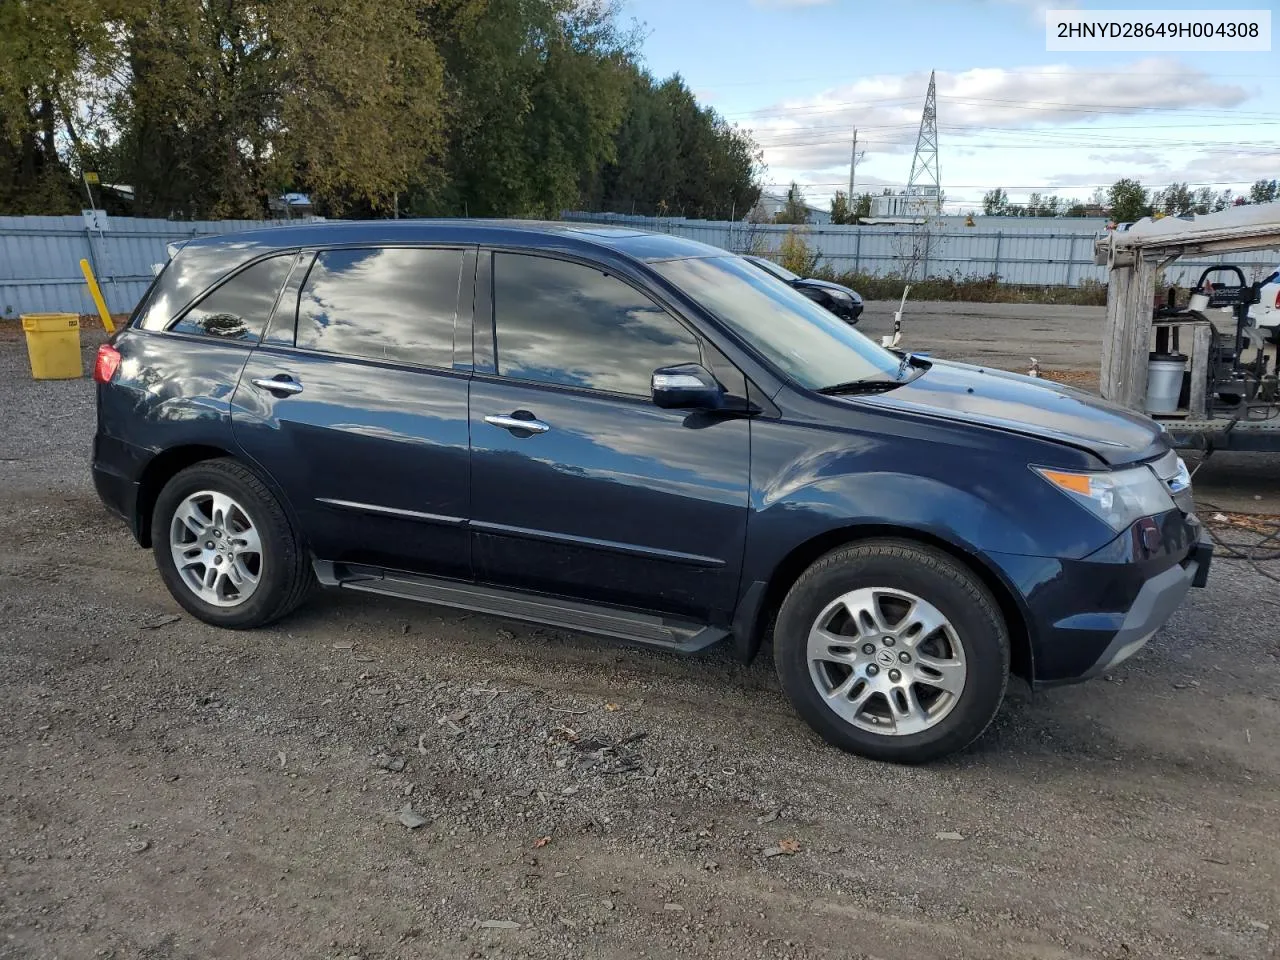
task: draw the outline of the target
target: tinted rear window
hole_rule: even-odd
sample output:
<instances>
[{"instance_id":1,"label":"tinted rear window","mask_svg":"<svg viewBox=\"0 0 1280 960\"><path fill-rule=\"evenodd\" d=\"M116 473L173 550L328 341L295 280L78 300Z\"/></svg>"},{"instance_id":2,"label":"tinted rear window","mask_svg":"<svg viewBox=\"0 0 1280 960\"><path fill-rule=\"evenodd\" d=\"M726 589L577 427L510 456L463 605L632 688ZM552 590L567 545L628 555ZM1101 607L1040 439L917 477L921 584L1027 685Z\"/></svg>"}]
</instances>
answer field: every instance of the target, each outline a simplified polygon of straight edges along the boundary
<instances>
[{"instance_id":1,"label":"tinted rear window","mask_svg":"<svg viewBox=\"0 0 1280 960\"><path fill-rule=\"evenodd\" d=\"M300 348L367 359L394 361L438 367L452 367L454 329L463 259L462 250L409 248L370 248L320 252L312 266L299 296L296 346Z\"/></svg>"},{"instance_id":2,"label":"tinted rear window","mask_svg":"<svg viewBox=\"0 0 1280 960\"><path fill-rule=\"evenodd\" d=\"M183 247L169 263L155 284L140 313L135 325L148 330L164 330L180 311L219 280L246 262L271 251L270 247L254 242L233 241L224 243L198 244Z\"/></svg>"},{"instance_id":3,"label":"tinted rear window","mask_svg":"<svg viewBox=\"0 0 1280 960\"><path fill-rule=\"evenodd\" d=\"M282 255L261 261L243 270L212 291L189 310L171 329L176 332L210 336L224 339L258 341L269 319L279 291L288 275L294 259L293 255Z\"/></svg>"}]
</instances>

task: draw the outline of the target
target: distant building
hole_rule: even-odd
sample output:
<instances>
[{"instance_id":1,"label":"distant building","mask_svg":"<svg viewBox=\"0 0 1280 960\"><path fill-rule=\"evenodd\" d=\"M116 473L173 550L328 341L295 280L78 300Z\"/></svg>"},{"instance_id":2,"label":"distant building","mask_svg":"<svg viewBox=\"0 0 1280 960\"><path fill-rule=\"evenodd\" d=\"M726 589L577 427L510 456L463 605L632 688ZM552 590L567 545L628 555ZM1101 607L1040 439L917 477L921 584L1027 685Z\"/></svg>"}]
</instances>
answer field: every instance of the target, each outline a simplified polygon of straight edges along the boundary
<instances>
[{"instance_id":1,"label":"distant building","mask_svg":"<svg viewBox=\"0 0 1280 960\"><path fill-rule=\"evenodd\" d=\"M291 192L270 199L268 204L270 213L273 217L283 219L291 219L301 217L310 217L313 213L313 204L309 197L301 193Z\"/></svg>"},{"instance_id":2,"label":"distant building","mask_svg":"<svg viewBox=\"0 0 1280 960\"><path fill-rule=\"evenodd\" d=\"M775 216L785 208L787 203L787 193L780 193L762 192L758 201L748 218L758 222L772 222ZM830 210L805 204L809 223L817 225L829 224L832 222Z\"/></svg>"},{"instance_id":3,"label":"distant building","mask_svg":"<svg viewBox=\"0 0 1280 960\"><path fill-rule=\"evenodd\" d=\"M936 199L926 196L909 196L905 193L899 193L875 196L871 197L871 206L870 217L876 219L885 219L931 217L937 216Z\"/></svg>"}]
</instances>

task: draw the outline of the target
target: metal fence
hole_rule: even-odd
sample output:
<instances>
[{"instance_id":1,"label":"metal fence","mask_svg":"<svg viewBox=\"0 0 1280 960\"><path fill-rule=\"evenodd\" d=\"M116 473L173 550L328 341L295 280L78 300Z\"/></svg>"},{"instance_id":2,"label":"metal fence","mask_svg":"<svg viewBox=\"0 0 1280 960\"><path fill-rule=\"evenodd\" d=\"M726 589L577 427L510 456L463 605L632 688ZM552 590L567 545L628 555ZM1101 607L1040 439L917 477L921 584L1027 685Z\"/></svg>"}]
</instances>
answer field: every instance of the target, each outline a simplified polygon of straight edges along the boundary
<instances>
[{"instance_id":1,"label":"metal fence","mask_svg":"<svg viewBox=\"0 0 1280 960\"><path fill-rule=\"evenodd\" d=\"M174 221L159 219L111 218L102 232L88 228L80 216L36 216L28 217L0 217L0 317L39 312L95 313L79 267L80 259L88 259L98 278L109 308L114 313L129 313L152 281L152 265L166 261L166 244L201 235L220 234L285 223L281 221Z\"/></svg>"},{"instance_id":2,"label":"metal fence","mask_svg":"<svg viewBox=\"0 0 1280 960\"><path fill-rule=\"evenodd\" d=\"M1087 281L1106 283L1106 268L1092 262L1097 226L1061 220L1062 226L1017 227L1015 221L976 217L974 228L949 224L912 227L907 225L809 226L799 227L811 252L819 256L819 264L838 273L857 272L879 276L898 275L928 278L998 276L1002 282L1018 285L1051 285L1078 286ZM776 254L786 235L796 228L784 225L571 212L563 215L568 220L626 226L685 237L739 253ZM1226 261L1240 265L1250 281L1270 274L1280 262L1280 250L1265 250L1233 255L1181 259L1165 269L1163 282L1191 286L1205 266Z\"/></svg>"},{"instance_id":3,"label":"metal fence","mask_svg":"<svg viewBox=\"0 0 1280 960\"><path fill-rule=\"evenodd\" d=\"M179 221L113 217L103 232L87 228L82 217L0 217L0 317L39 312L94 312L78 266L81 258L90 260L112 313L128 313L142 296L152 277L152 265L166 260L166 244L201 235L228 233L265 226L283 225L288 221ZM1010 284L1077 286L1086 281L1106 282L1105 268L1092 263L1095 232L1078 222L1060 228L1003 226L991 218L979 218L974 227L947 225L926 230L896 225L803 227L805 240L823 265L835 271L923 277L975 277L993 275ZM579 213L566 213L565 219L623 225L686 237L733 251L776 253L791 226ZM1205 265L1224 261L1242 264L1250 281L1270 273L1280 261L1280 251L1253 251L1246 254L1181 260L1165 270L1165 282L1191 285Z\"/></svg>"}]
</instances>

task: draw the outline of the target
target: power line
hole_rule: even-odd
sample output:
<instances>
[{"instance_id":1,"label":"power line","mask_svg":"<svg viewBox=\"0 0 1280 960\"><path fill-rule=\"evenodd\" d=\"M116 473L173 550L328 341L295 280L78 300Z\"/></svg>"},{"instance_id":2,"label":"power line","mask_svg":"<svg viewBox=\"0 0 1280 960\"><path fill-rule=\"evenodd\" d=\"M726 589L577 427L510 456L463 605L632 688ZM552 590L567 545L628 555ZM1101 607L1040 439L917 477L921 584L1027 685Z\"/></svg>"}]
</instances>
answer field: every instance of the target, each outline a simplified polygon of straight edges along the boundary
<instances>
[{"instance_id":1,"label":"power line","mask_svg":"<svg viewBox=\"0 0 1280 960\"><path fill-rule=\"evenodd\" d=\"M820 77L775 78L740 81L699 81L699 86L712 87L731 87L758 86L806 82L831 83L832 77L828 75ZM1049 70L1045 71L1022 70L1010 71L1008 75L1017 77L1028 76L1066 77L1111 76L1133 77L1135 71L1089 71L1068 69L1056 71ZM1198 81L1221 79L1280 79L1280 74L1238 73L1219 73L1215 72L1196 75ZM1169 77L1188 78L1187 70L1171 71L1143 71L1137 75L1144 77Z\"/></svg>"},{"instance_id":2,"label":"power line","mask_svg":"<svg viewBox=\"0 0 1280 960\"><path fill-rule=\"evenodd\" d=\"M1030 190L1034 191L1090 189L1111 187L1113 182L1090 184L1059 184L1012 185L1005 183L966 184L949 184L949 189L989 189L1001 187L1007 190ZM1146 189L1153 190L1177 184L1189 187L1220 186L1231 187L1249 183L1243 180L1221 181L1184 181L1176 180L1165 183L1157 183L1146 185ZM762 188L788 186L793 182L802 187L843 186L845 181L804 182L800 181L789 181L785 183L774 183L764 184ZM874 184L875 187L893 186L897 184Z\"/></svg>"}]
</instances>

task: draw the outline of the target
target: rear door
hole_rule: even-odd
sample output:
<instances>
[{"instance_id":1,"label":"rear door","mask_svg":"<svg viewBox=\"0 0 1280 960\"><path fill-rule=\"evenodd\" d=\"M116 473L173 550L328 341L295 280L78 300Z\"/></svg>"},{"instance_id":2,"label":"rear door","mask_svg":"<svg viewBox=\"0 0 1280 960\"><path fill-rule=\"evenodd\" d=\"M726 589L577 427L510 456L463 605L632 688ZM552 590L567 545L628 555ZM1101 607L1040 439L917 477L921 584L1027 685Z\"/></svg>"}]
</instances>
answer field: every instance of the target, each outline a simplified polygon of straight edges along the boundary
<instances>
[{"instance_id":1,"label":"rear door","mask_svg":"<svg viewBox=\"0 0 1280 960\"><path fill-rule=\"evenodd\" d=\"M323 250L304 256L287 285L266 337L249 359L233 402L233 425L238 442L286 491L315 555L324 560L378 565L463 579L472 576L468 535L469 461L467 413L471 308L475 252L464 247L380 247ZM455 366L455 335L463 340L463 362Z\"/></svg>"},{"instance_id":2,"label":"rear door","mask_svg":"<svg viewBox=\"0 0 1280 960\"><path fill-rule=\"evenodd\" d=\"M473 556L478 579L491 584L679 615L710 623L726 622L736 597L747 521L749 466L749 421L655 407L650 398L651 375L657 367L689 362L705 362L734 393L746 390L740 372L714 362L694 332L641 290L594 265L529 254L496 252L490 261L482 252L477 282L476 357L471 403Z\"/></svg>"}]
</instances>

